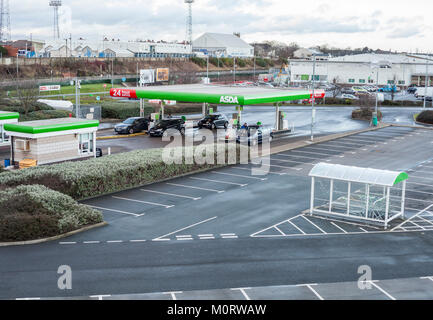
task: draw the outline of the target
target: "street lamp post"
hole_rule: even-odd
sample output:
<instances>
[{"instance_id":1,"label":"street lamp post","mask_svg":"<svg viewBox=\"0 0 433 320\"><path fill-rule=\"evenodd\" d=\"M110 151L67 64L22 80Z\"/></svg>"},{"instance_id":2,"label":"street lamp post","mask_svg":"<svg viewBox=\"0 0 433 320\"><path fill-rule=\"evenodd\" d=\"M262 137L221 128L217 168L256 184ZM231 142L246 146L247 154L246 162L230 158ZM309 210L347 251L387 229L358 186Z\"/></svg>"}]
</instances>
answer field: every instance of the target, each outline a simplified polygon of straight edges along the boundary
<instances>
[{"instance_id":1,"label":"street lamp post","mask_svg":"<svg viewBox=\"0 0 433 320\"><path fill-rule=\"evenodd\" d=\"M423 103L423 108L425 109L427 104L426 101L428 89L429 79L429 75L428 77L429 71L429 60L426 60L426 67L425 84L425 89Z\"/></svg>"}]
</instances>

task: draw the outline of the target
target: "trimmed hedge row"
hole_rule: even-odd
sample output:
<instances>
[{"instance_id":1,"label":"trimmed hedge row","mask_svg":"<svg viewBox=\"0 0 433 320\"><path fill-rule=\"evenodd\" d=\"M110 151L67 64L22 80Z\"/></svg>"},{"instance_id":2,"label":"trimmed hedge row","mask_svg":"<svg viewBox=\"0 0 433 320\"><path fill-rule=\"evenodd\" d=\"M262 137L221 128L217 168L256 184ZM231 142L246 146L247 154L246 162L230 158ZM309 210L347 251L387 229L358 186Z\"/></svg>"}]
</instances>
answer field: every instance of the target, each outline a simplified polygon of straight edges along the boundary
<instances>
[{"instance_id":1,"label":"trimmed hedge row","mask_svg":"<svg viewBox=\"0 0 433 320\"><path fill-rule=\"evenodd\" d=\"M140 114L140 108L138 102L130 103L115 103L117 102L106 103L104 102L101 106L101 114L102 118L111 119L126 119L130 117L138 117ZM155 109L151 106L145 106L144 111L145 115L152 113Z\"/></svg>"},{"instance_id":2,"label":"trimmed hedge row","mask_svg":"<svg viewBox=\"0 0 433 320\"><path fill-rule=\"evenodd\" d=\"M0 191L0 242L31 240L55 236L59 234L66 233L88 225L99 223L103 221L102 213L85 205L78 204L75 200L68 196L40 185L24 185L13 188L11 188Z\"/></svg>"},{"instance_id":3,"label":"trimmed hedge row","mask_svg":"<svg viewBox=\"0 0 433 320\"><path fill-rule=\"evenodd\" d=\"M213 168L219 166L215 164L200 164L194 162L190 164L185 164L185 158L181 149L162 149L140 150L76 162L67 162L45 166L30 168L24 170L0 173L0 185L10 187L26 185L40 184L68 195L76 199L80 199L118 191L154 182L159 180L173 177L201 169ZM228 154L236 156L234 163L238 162L240 158L240 151L249 152L247 147L228 144L217 144L220 154L225 151L226 159ZM166 152L173 152L173 164L163 160ZM191 153L200 152L200 147L193 147ZM213 155L215 163L217 158L217 152ZM185 148L186 151L191 149Z\"/></svg>"},{"instance_id":4,"label":"trimmed hedge row","mask_svg":"<svg viewBox=\"0 0 433 320\"><path fill-rule=\"evenodd\" d=\"M39 111L30 112L26 115L22 114L21 116L20 114L20 121L31 121L48 119L63 118L70 117L68 116L72 113L70 111L64 110L43 110Z\"/></svg>"}]
</instances>

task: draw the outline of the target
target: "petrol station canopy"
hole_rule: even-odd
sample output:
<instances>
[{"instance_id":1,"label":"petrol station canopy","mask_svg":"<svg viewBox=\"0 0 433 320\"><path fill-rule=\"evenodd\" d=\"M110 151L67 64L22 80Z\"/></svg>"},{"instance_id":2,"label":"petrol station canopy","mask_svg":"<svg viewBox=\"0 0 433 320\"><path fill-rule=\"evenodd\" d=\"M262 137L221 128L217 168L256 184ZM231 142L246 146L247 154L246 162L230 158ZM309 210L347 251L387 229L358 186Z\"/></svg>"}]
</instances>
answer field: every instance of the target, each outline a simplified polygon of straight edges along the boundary
<instances>
[{"instance_id":1,"label":"petrol station canopy","mask_svg":"<svg viewBox=\"0 0 433 320\"><path fill-rule=\"evenodd\" d=\"M127 98L173 100L181 102L188 102L233 105L256 105L268 103L276 103L286 101L303 100L312 98L312 92L307 90L279 89L272 88L254 87L231 86L213 85L196 84L192 85L155 86L123 89L124 88L114 88L110 90L110 95L114 97ZM326 93L322 90L315 91L315 98L323 98Z\"/></svg>"}]
</instances>

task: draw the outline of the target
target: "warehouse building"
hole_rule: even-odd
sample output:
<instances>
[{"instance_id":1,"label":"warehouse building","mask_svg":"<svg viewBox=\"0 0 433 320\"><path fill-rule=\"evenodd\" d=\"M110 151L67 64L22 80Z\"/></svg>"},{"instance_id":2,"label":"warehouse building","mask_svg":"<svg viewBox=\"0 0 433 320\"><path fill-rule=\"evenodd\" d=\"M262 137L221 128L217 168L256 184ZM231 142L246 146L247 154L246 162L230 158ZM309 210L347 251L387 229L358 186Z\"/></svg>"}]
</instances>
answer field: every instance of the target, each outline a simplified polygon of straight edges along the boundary
<instances>
[{"instance_id":1,"label":"warehouse building","mask_svg":"<svg viewBox=\"0 0 433 320\"><path fill-rule=\"evenodd\" d=\"M245 41L241 39L239 35L214 33L206 33L193 41L193 52L197 53L201 53L209 56L218 57L230 57L249 58L254 57L254 48Z\"/></svg>"},{"instance_id":2,"label":"warehouse building","mask_svg":"<svg viewBox=\"0 0 433 320\"><path fill-rule=\"evenodd\" d=\"M96 120L87 120L72 118L61 118L56 119L22 122L14 124L4 124L5 133L10 136L11 144L11 163L16 164L26 160L33 160L39 165L83 158L96 157L96 133L100 122Z\"/></svg>"},{"instance_id":3,"label":"warehouse building","mask_svg":"<svg viewBox=\"0 0 433 320\"><path fill-rule=\"evenodd\" d=\"M378 83L381 86L390 85L394 85L402 87L407 87L411 85L423 86L425 83L427 66L425 60L397 54L362 54L331 58L326 61L316 61L316 76L315 80L324 83L333 83L351 85L359 85L376 84L378 74L379 78ZM289 60L290 80L293 84L310 82L313 78L313 62L311 59ZM429 68L429 80L431 85L433 78L433 64Z\"/></svg>"}]
</instances>

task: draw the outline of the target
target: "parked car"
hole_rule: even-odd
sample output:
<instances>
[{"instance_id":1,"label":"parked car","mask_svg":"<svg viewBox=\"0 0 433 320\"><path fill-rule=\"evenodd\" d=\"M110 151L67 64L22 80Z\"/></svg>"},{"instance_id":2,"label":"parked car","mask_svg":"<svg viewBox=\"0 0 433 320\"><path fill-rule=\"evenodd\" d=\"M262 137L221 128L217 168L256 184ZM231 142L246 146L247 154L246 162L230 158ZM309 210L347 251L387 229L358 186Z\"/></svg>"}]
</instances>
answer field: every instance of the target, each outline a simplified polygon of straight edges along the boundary
<instances>
[{"instance_id":1,"label":"parked car","mask_svg":"<svg viewBox=\"0 0 433 320\"><path fill-rule=\"evenodd\" d=\"M133 117L127 119L121 123L120 124L116 124L114 128L115 132L119 134L131 134L143 131L144 130L148 130L149 124L149 120L144 118L137 117Z\"/></svg>"},{"instance_id":2,"label":"parked car","mask_svg":"<svg viewBox=\"0 0 433 320\"><path fill-rule=\"evenodd\" d=\"M158 120L155 124L149 131L149 135L152 137L162 137L168 131L176 131L183 135L185 134L185 121L181 118L168 118L170 119L166 119Z\"/></svg>"},{"instance_id":3,"label":"parked car","mask_svg":"<svg viewBox=\"0 0 433 320\"><path fill-rule=\"evenodd\" d=\"M353 95L357 92L351 88L342 88L341 91L342 94L348 94Z\"/></svg>"},{"instance_id":4,"label":"parked car","mask_svg":"<svg viewBox=\"0 0 433 320\"><path fill-rule=\"evenodd\" d=\"M410 87L407 89L407 93L410 94L415 94L417 91L417 87Z\"/></svg>"},{"instance_id":5,"label":"parked car","mask_svg":"<svg viewBox=\"0 0 433 320\"><path fill-rule=\"evenodd\" d=\"M202 119L198 122L198 126L200 129L204 127L207 128L211 129L215 129L218 127L223 127L227 129L229 122L227 118L224 114L216 113L214 114L208 115Z\"/></svg>"},{"instance_id":6,"label":"parked car","mask_svg":"<svg viewBox=\"0 0 433 320\"><path fill-rule=\"evenodd\" d=\"M273 137L272 127L268 126L258 125L248 125L247 128L243 127L237 130L236 135L236 142L238 143L251 145L262 144L264 140L272 141Z\"/></svg>"},{"instance_id":7,"label":"parked car","mask_svg":"<svg viewBox=\"0 0 433 320\"><path fill-rule=\"evenodd\" d=\"M351 94L342 94L338 96L337 97L337 98L342 99L357 100L359 100L359 97L356 96Z\"/></svg>"}]
</instances>

